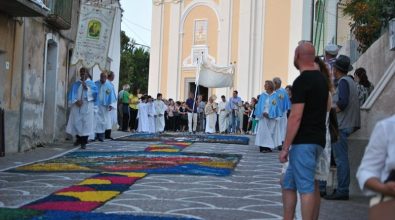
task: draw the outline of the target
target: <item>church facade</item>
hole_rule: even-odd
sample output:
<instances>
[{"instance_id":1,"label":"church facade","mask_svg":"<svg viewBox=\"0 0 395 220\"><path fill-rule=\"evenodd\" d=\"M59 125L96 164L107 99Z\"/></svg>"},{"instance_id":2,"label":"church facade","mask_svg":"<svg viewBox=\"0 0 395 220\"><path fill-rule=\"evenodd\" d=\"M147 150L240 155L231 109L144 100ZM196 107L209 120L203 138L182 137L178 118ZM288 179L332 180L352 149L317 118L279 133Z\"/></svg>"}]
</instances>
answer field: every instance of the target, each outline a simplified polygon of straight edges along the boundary
<instances>
[{"instance_id":1,"label":"church facade","mask_svg":"<svg viewBox=\"0 0 395 220\"><path fill-rule=\"evenodd\" d=\"M241 97L245 100L255 97L263 91L265 80L270 80L276 76L281 78L284 86L294 80L299 75L293 64L294 50L300 40L305 39L311 39L311 1L291 0L172 0L154 0L153 3L151 51L149 81L149 95L155 95L159 92L163 93L164 97L179 100L185 100L190 92L194 91L196 75L197 64L202 57L210 62L220 66L226 66L233 64L235 68L234 84L232 88L213 89L201 88L200 93L207 97L213 94L219 96L224 95L229 98L233 90L238 90Z\"/></svg>"}]
</instances>

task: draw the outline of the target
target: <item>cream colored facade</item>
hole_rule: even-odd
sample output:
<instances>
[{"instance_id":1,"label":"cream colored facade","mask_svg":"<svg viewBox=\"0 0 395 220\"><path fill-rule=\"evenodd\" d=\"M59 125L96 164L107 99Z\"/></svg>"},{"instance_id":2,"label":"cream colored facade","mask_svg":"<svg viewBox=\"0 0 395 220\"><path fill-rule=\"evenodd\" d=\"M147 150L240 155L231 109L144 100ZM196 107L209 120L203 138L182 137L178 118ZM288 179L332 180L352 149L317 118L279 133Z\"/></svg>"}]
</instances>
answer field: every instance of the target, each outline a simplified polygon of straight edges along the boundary
<instances>
[{"instance_id":1,"label":"cream colored facade","mask_svg":"<svg viewBox=\"0 0 395 220\"><path fill-rule=\"evenodd\" d=\"M171 0L158 0L153 3L152 33L149 84L149 95L155 95L159 92L163 93L164 97L183 100L187 97L196 76L196 60L203 55L210 61L218 65L228 65L235 62L236 71L233 88L219 89L209 89L208 94L225 95L229 97L233 90L238 90L241 97L245 100L255 97L263 91L264 81L277 76L283 80L283 86L292 82L299 74L293 66L294 49L299 41L303 39L310 39L310 22L306 25L302 25L311 19L311 1L306 0L192 0L175 1Z\"/></svg>"}]
</instances>

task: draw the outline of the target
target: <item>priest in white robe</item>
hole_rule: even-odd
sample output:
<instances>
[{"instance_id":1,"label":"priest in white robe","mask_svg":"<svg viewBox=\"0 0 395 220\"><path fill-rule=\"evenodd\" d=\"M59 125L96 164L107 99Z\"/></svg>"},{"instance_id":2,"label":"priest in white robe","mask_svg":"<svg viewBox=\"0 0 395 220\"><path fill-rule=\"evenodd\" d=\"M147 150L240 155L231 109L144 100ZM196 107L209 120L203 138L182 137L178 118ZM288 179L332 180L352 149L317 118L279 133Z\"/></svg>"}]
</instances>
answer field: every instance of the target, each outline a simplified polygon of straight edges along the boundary
<instances>
[{"instance_id":1,"label":"priest in white robe","mask_svg":"<svg viewBox=\"0 0 395 220\"><path fill-rule=\"evenodd\" d=\"M226 108L226 107L228 104L224 95L222 95L221 98L221 102L218 103L218 112L219 118L218 116L219 122L219 129L220 133L225 133L227 129L229 126L229 121L228 123L229 117L229 113Z\"/></svg>"},{"instance_id":2,"label":"priest in white robe","mask_svg":"<svg viewBox=\"0 0 395 220\"><path fill-rule=\"evenodd\" d=\"M105 132L108 128L112 121L111 118L111 111L114 111L112 104L117 100L113 91L113 87L111 83L107 79L107 72L105 71L100 74L100 80L96 81L95 83L98 90L98 94L97 97L96 102L95 123L95 130L96 136L99 141L104 141L105 136Z\"/></svg>"},{"instance_id":3,"label":"priest in white robe","mask_svg":"<svg viewBox=\"0 0 395 220\"><path fill-rule=\"evenodd\" d=\"M94 132L94 128L93 124L94 120L94 103L96 99L97 95L97 88L95 84L89 77L89 71L85 68L80 68L80 80L74 83L73 84L71 90L68 95L68 101L70 106L71 104L71 109L68 123L66 128L66 132L76 137L75 145L80 145L82 149L85 149L88 142L88 136Z\"/></svg>"},{"instance_id":4,"label":"priest in white robe","mask_svg":"<svg viewBox=\"0 0 395 220\"><path fill-rule=\"evenodd\" d=\"M152 97L150 96L148 96L147 101L147 106L148 119L149 133L155 133L156 130L155 125L155 121L156 115L154 106Z\"/></svg>"},{"instance_id":5,"label":"priest in white robe","mask_svg":"<svg viewBox=\"0 0 395 220\"><path fill-rule=\"evenodd\" d=\"M149 128L149 123L148 110L148 106L146 102L147 101L147 97L142 95L140 103L138 104L138 108L139 110L137 114L138 124L137 132L143 133L147 133L150 131Z\"/></svg>"},{"instance_id":6,"label":"priest in white robe","mask_svg":"<svg viewBox=\"0 0 395 220\"><path fill-rule=\"evenodd\" d=\"M118 125L118 117L117 112L118 114L117 107L117 99L116 99L114 103L111 104L112 110L110 111L111 119L108 123L107 126L105 133L105 139L113 139L111 135L111 130L112 132L113 127ZM112 86L112 92L113 92L115 97L117 98L117 94L114 84L112 83L115 77L115 75L111 70L108 75L108 80L111 84Z\"/></svg>"},{"instance_id":7,"label":"priest in white robe","mask_svg":"<svg viewBox=\"0 0 395 220\"><path fill-rule=\"evenodd\" d=\"M163 102L161 93L158 93L157 95L157 99L153 102L156 118L155 116L155 132L157 133L161 133L164 131L165 125L165 118L164 116L167 109L167 107L165 103Z\"/></svg>"},{"instance_id":8,"label":"priest in white robe","mask_svg":"<svg viewBox=\"0 0 395 220\"><path fill-rule=\"evenodd\" d=\"M217 113L217 110L218 106L214 99L218 98L214 95L210 97L208 102L205 107L206 123L205 132L211 134L216 132Z\"/></svg>"},{"instance_id":9,"label":"priest in white robe","mask_svg":"<svg viewBox=\"0 0 395 220\"><path fill-rule=\"evenodd\" d=\"M281 138L277 128L278 118L282 116L282 113L278 105L279 101L277 96L274 90L274 83L271 81L266 81L264 87L266 91L261 94L255 111L256 118L259 120L258 125L256 137L255 144L260 147L260 152L272 152L272 148L273 149L281 145Z\"/></svg>"},{"instance_id":10,"label":"priest in white robe","mask_svg":"<svg viewBox=\"0 0 395 220\"><path fill-rule=\"evenodd\" d=\"M279 101L279 107L282 113L282 115L279 119L278 127L280 134L282 143L285 139L286 132L287 126L287 113L291 108L291 104L287 91L283 88L281 88L281 79L277 77L273 78L273 82L275 86L275 91L277 95L277 97Z\"/></svg>"}]
</instances>

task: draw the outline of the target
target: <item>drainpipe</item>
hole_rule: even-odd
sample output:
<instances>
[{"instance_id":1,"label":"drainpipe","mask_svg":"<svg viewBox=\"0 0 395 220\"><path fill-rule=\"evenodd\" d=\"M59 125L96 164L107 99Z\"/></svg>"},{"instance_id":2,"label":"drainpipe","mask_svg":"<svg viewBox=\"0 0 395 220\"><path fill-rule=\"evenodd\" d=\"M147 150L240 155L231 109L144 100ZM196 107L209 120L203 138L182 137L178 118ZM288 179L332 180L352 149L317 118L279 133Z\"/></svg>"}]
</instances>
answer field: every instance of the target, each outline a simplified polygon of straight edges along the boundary
<instances>
[{"instance_id":1,"label":"drainpipe","mask_svg":"<svg viewBox=\"0 0 395 220\"><path fill-rule=\"evenodd\" d=\"M336 5L336 20L335 33L335 37L334 44L336 44L337 45L338 31L339 14L339 7L341 3L341 0L339 0Z\"/></svg>"},{"instance_id":2,"label":"drainpipe","mask_svg":"<svg viewBox=\"0 0 395 220\"><path fill-rule=\"evenodd\" d=\"M21 142L22 137L23 119L24 100L25 100L24 92L25 76L24 72L25 70L25 40L26 33L25 35L26 27L26 23L25 19L27 18L23 18L23 31L22 54L22 62L21 81L21 95L20 114L19 133L18 148L18 152L21 152L22 148L21 146L22 140Z\"/></svg>"},{"instance_id":3,"label":"drainpipe","mask_svg":"<svg viewBox=\"0 0 395 220\"><path fill-rule=\"evenodd\" d=\"M313 35L314 31L314 12L315 12L314 8L315 4L314 5L315 1L316 0L310 0L312 1L311 4L311 33L310 38L312 43L313 43L314 33Z\"/></svg>"}]
</instances>

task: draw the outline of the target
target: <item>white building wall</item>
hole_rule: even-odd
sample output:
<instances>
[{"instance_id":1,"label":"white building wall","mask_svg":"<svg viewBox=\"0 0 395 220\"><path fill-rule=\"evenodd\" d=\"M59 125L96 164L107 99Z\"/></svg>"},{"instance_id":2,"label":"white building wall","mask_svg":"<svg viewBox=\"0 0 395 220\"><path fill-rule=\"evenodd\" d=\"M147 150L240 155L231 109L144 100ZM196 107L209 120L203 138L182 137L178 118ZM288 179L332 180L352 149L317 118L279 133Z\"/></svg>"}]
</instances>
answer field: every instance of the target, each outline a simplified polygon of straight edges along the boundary
<instances>
[{"instance_id":1,"label":"white building wall","mask_svg":"<svg viewBox=\"0 0 395 220\"><path fill-rule=\"evenodd\" d=\"M180 78L181 64L181 53L180 48L181 40L180 36L181 36L180 24L181 14L182 9L181 4L172 4L171 7L169 39L169 43L168 52L168 66L167 75L168 73L167 82L167 98L172 98L178 101L179 97ZM149 93L152 94L157 94L155 93Z\"/></svg>"},{"instance_id":2,"label":"white building wall","mask_svg":"<svg viewBox=\"0 0 395 220\"><path fill-rule=\"evenodd\" d=\"M308 0L304 1L299 0L297 1L291 1L291 7L290 26L291 30L290 31L289 52L288 77L288 81L284 83L283 87L285 87L285 84L292 84L293 82L299 74L298 70L294 66L293 62L294 58L294 53L299 41L302 40L310 40L311 36L310 37L311 31L311 5L312 1Z\"/></svg>"},{"instance_id":3,"label":"white building wall","mask_svg":"<svg viewBox=\"0 0 395 220\"><path fill-rule=\"evenodd\" d=\"M160 75L161 71L160 70L162 61L161 56L162 58L162 52L163 18L163 4L159 5L153 5L152 16L152 33L156 33L151 35L151 47L150 54L149 75L148 90L148 94L156 94L159 92L160 80Z\"/></svg>"}]
</instances>

